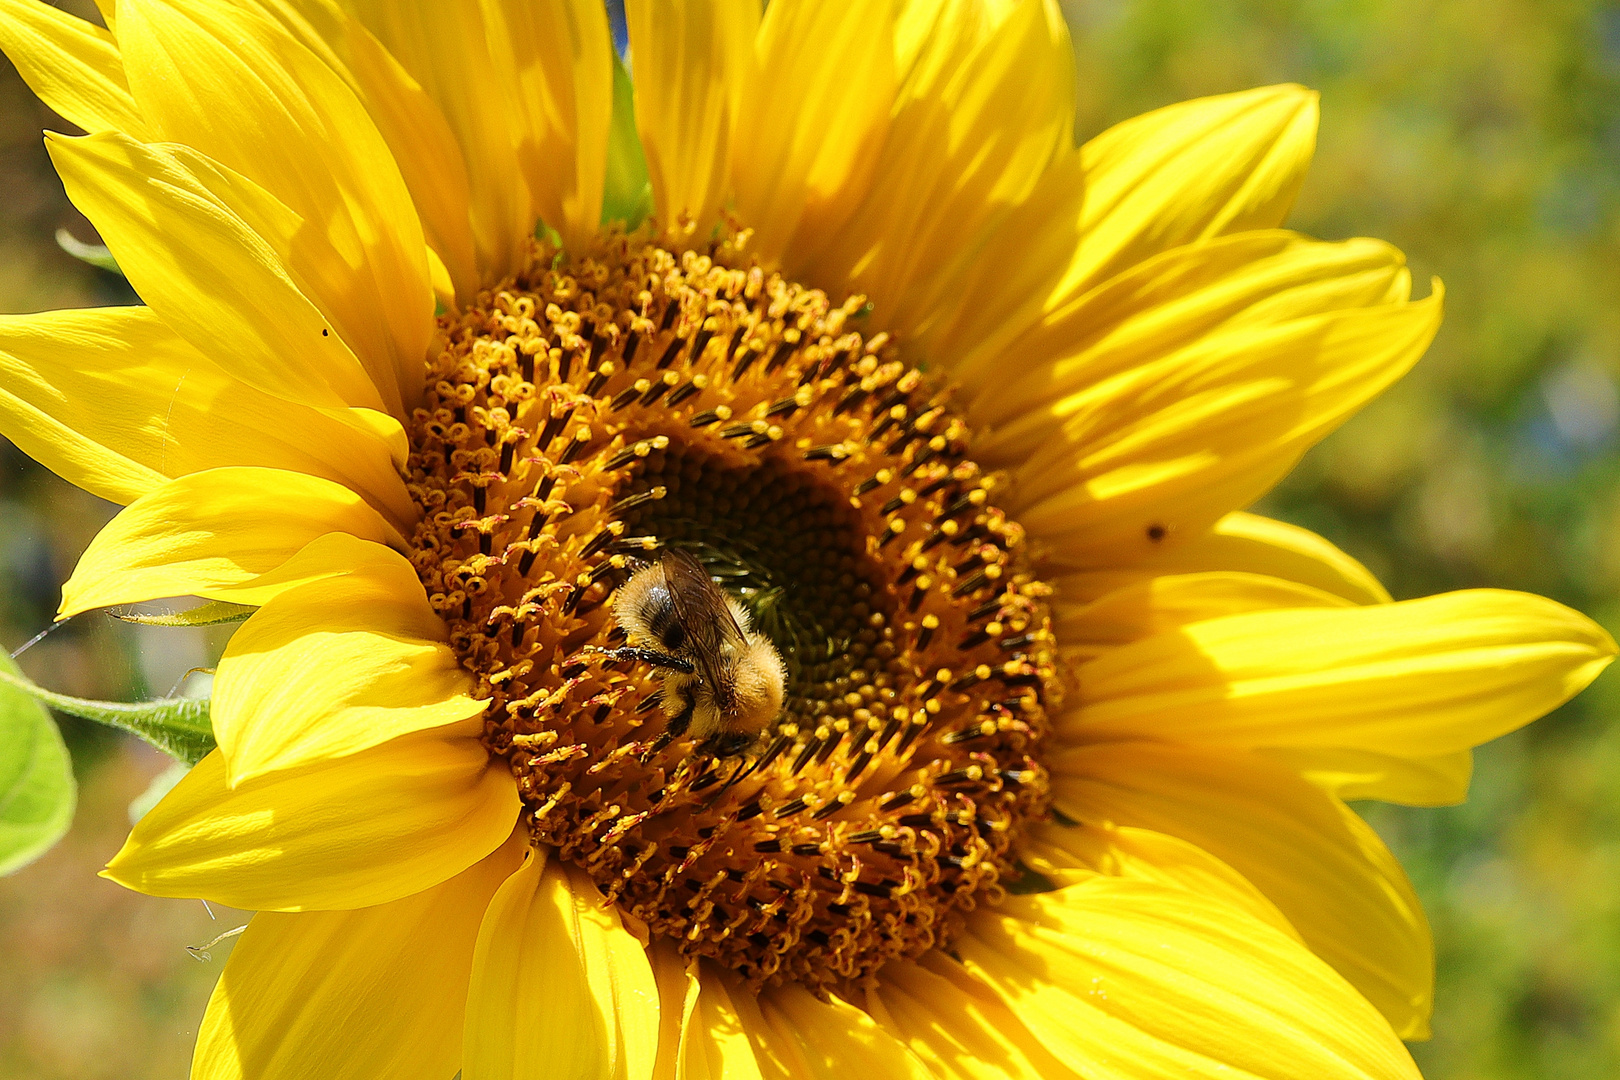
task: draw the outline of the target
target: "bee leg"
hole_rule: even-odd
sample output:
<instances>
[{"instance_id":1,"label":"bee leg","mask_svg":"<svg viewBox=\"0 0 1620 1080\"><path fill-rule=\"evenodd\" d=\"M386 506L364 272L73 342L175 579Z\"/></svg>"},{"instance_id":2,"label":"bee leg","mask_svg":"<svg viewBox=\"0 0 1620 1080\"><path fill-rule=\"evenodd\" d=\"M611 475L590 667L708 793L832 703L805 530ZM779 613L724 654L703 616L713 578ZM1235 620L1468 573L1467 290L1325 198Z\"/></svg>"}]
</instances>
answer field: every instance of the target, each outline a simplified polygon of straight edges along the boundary
<instances>
[{"instance_id":1,"label":"bee leg","mask_svg":"<svg viewBox=\"0 0 1620 1080\"><path fill-rule=\"evenodd\" d=\"M726 783L722 790L746 779L767 762L768 755L761 755L745 762L748 767Z\"/></svg>"},{"instance_id":2,"label":"bee leg","mask_svg":"<svg viewBox=\"0 0 1620 1080\"><path fill-rule=\"evenodd\" d=\"M724 782L710 799L705 803L703 808L705 811L712 807L729 789L752 772L752 764L747 758L740 758L730 777Z\"/></svg>"},{"instance_id":3,"label":"bee leg","mask_svg":"<svg viewBox=\"0 0 1620 1080\"><path fill-rule=\"evenodd\" d=\"M692 674L695 670L692 663L679 657L649 649L628 646L612 649L603 649L593 646L587 646L586 651L598 653L612 660L629 660L646 663L656 668L670 669L686 674Z\"/></svg>"},{"instance_id":4,"label":"bee leg","mask_svg":"<svg viewBox=\"0 0 1620 1080\"><path fill-rule=\"evenodd\" d=\"M669 720L664 731L656 737L640 757L641 764L646 764L674 740L684 734L691 722L695 707L694 703L688 698L681 713Z\"/></svg>"}]
</instances>

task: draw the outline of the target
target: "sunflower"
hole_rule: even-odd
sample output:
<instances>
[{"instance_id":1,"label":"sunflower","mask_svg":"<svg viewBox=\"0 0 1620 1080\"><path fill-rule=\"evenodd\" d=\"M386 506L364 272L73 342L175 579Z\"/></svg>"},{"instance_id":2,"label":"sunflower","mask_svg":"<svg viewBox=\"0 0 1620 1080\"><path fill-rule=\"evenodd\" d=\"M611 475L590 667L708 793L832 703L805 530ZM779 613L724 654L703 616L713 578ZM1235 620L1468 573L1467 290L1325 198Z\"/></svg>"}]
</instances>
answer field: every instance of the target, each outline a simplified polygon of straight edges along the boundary
<instances>
[{"instance_id":1,"label":"sunflower","mask_svg":"<svg viewBox=\"0 0 1620 1080\"><path fill-rule=\"evenodd\" d=\"M208 1005L193 1064L196 1077L802 1076L1407 1077L1430 1010L1433 948L1401 868L1343 799L1439 804L1463 798L1473 746L1538 717L1586 685L1616 652L1603 630L1550 600L1487 589L1396 603L1362 566L1312 533L1244 512L1302 453L1416 362L1440 323L1440 288L1415 301L1400 252L1370 239L1327 244L1279 229L1313 151L1316 98L1288 85L1179 104L1123 123L1076 147L1071 43L1053 2L629 2L630 72L619 65L599 1L98 0L106 30L31 0L0 0L0 43L45 102L88 134L46 136L67 192L97 227L145 305L0 319L0 425L17 445L70 481L126 507L91 544L64 590L62 614L185 594L254 607L219 663L211 709L218 745L138 826L104 873L133 890L255 909ZM615 590L667 550L691 555L782 657L782 711L736 756L672 734L659 672L620 647Z\"/></svg>"}]
</instances>

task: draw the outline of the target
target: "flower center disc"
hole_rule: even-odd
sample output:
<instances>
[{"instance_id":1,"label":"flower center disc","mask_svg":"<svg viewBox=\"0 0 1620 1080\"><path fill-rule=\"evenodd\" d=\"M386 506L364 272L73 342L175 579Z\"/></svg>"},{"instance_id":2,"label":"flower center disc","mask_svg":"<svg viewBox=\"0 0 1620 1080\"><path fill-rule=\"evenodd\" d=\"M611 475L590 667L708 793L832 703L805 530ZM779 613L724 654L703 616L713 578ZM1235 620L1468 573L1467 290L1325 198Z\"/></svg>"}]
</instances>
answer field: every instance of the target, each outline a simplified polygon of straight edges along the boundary
<instances>
[{"instance_id":1,"label":"flower center disc","mask_svg":"<svg viewBox=\"0 0 1620 1080\"><path fill-rule=\"evenodd\" d=\"M1055 685L1045 586L1022 565L1022 531L993 505L994 480L965 457L968 431L923 373L899 359L886 334L861 334L861 297L835 307L825 295L761 270L728 241L678 255L643 238L610 233L566 266L548 249L464 314L440 319L443 340L413 425L410 488L422 511L412 558L455 648L488 700L485 741L513 770L534 836L589 872L606 898L690 955L712 957L757 984L791 979L821 991L949 942L978 900L998 898L1023 823L1045 812L1048 782L1038 754ZM665 725L661 682L647 665L594 652L624 643L609 600L639 563L664 548L685 548L743 605L782 655L788 672L784 710L744 756L716 760L684 737L656 749Z\"/></svg>"}]
</instances>

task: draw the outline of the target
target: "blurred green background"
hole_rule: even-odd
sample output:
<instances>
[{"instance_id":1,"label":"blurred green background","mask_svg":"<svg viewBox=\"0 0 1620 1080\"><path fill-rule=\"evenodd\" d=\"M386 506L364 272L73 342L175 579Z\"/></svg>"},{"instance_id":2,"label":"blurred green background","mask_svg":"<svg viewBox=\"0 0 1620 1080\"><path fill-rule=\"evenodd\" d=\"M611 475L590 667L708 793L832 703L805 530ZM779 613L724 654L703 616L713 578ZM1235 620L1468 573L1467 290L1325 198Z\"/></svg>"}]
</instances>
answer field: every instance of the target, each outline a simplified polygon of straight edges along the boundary
<instances>
[{"instance_id":1,"label":"blurred green background","mask_svg":"<svg viewBox=\"0 0 1620 1080\"><path fill-rule=\"evenodd\" d=\"M1318 159L1290 224L1322 238L1377 235L1404 249L1420 282L1438 274L1448 285L1446 326L1418 371L1312 453L1261 509L1320 531L1369 564L1400 598L1478 585L1530 589L1579 607L1620 633L1620 29L1620 4L1580 0L1240 0L1197 4L1167 0L1066 0L1081 70L1080 134L1178 99L1291 80L1323 92ZM1611 674L1560 713L1481 750L1470 803L1440 810L1362 807L1407 865L1434 923L1440 959L1434 1039L1413 1049L1429 1080L1620 1077L1620 722L1620 676ZM184 952L236 923L234 913L132 895L94 876L128 830L125 808L165 766L159 755L97 729L65 722L83 792L69 839L38 863L0 883L0 1077L86 1080L184 1077L197 1020L218 968ZM60 126L0 62L0 312L130 302L124 283L61 254L52 237L58 227L93 235L67 203L40 147L41 126ZM13 649L50 622L60 582L112 507L71 488L0 443L0 644ZM151 630L86 616L24 653L24 669L59 691L112 698L166 692L218 644L195 632Z\"/></svg>"}]
</instances>

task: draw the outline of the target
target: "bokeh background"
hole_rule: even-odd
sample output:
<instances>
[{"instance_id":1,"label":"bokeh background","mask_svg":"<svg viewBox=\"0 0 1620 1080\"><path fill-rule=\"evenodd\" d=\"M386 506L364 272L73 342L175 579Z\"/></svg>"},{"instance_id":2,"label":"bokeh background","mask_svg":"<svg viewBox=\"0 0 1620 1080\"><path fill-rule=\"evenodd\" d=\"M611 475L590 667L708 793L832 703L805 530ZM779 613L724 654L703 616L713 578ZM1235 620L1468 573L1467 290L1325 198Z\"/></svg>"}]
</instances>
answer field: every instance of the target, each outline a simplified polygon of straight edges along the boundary
<instances>
[{"instance_id":1,"label":"bokeh background","mask_svg":"<svg viewBox=\"0 0 1620 1080\"><path fill-rule=\"evenodd\" d=\"M1536 590L1582 609L1620 633L1620 3L1585 0L1066 0L1083 82L1078 128L1082 138L1135 113L1190 97L1294 80L1323 93L1318 159L1290 224L1323 238L1377 235L1404 249L1420 283L1437 274L1448 283L1446 326L1416 372L1318 448L1261 509L1321 532L1370 565L1400 599L1465 586ZM1434 924L1440 964L1434 1039L1413 1049L1429 1080L1620 1077L1620 675L1610 674L1556 715L1480 750L1471 801L1438 811L1361 806L1406 864ZM0 1077L85 1080L184 1077L198 1018L228 945L203 962L185 951L240 923L239 913L132 895L94 876L127 832L127 808L166 767L159 754L93 726L63 720L82 791L77 819L66 841L41 861L0 883ZM133 301L122 280L63 255L52 238L59 227L93 240L49 168L38 131L61 127L0 58L0 313ZM58 481L0 440L0 646L15 648L48 624L65 574L113 508ZM23 653L24 670L61 692L116 699L165 693L218 652L219 637L82 617ZM90 2L62 5L93 18Z\"/></svg>"}]
</instances>

